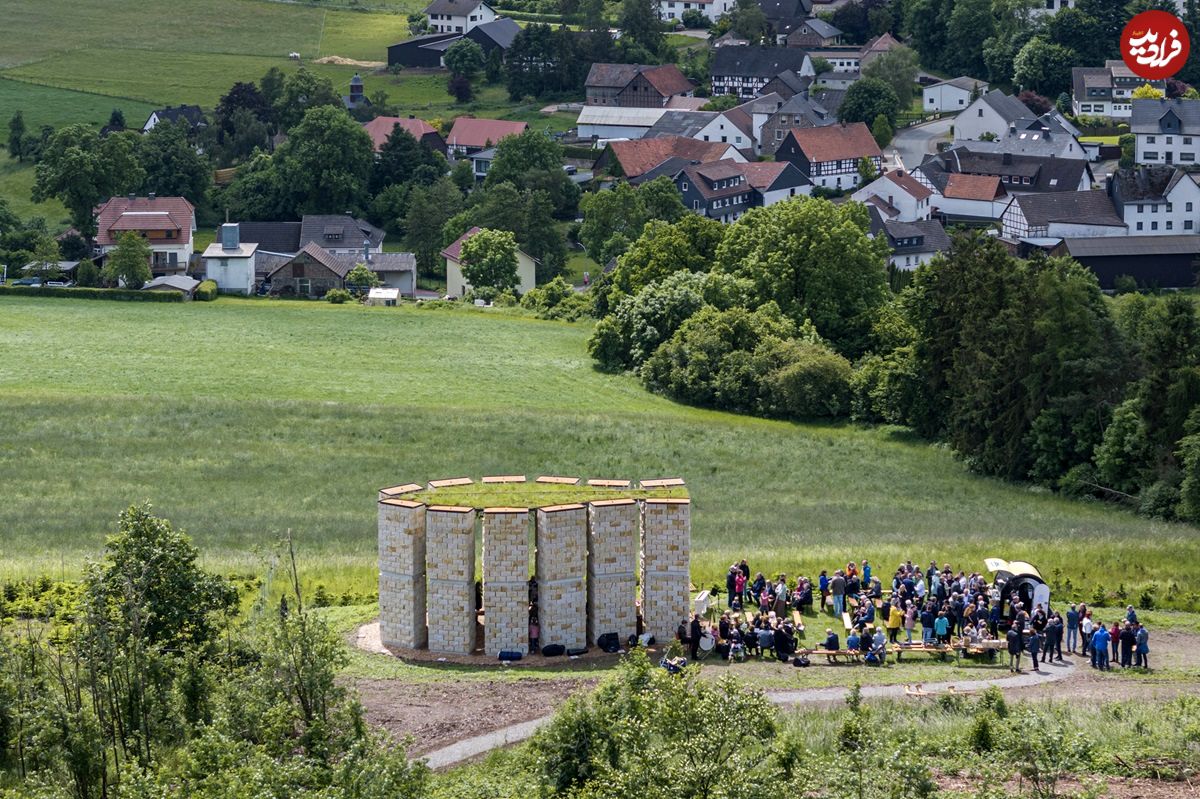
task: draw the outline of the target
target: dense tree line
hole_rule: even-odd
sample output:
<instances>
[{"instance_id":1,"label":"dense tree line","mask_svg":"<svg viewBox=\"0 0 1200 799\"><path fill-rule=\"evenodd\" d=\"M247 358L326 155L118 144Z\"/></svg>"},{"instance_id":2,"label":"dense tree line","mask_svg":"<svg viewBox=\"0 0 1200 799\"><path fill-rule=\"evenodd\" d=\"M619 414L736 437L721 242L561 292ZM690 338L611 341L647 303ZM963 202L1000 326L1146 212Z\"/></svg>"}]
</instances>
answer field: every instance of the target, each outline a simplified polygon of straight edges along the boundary
<instances>
[{"instance_id":1,"label":"dense tree line","mask_svg":"<svg viewBox=\"0 0 1200 799\"><path fill-rule=\"evenodd\" d=\"M689 213L674 222L649 222L593 290L593 311L599 319L588 349L601 368L634 371L648 388L688 403L781 418L841 417L909 426L928 439L947 441L975 472L1130 504L1153 516L1200 520L1200 319L1189 297L1135 294L1105 299L1093 274L1067 258L1016 259L991 237L960 232L949 253L918 269L898 294L890 289L885 246L869 236L862 206L807 199L753 210L726 227Z\"/></svg>"},{"instance_id":2,"label":"dense tree line","mask_svg":"<svg viewBox=\"0 0 1200 799\"><path fill-rule=\"evenodd\" d=\"M408 763L403 750L368 729L357 701L336 678L347 657L343 643L301 600L294 570L284 569L291 598L275 607L261 599L248 619L238 619L239 594L230 581L199 568L197 551L187 538L143 505L122 512L117 534L109 540L103 560L89 565L78 591L63 594L53 616L21 627L0 628L0 780L14 797L93 799L128 797L139 799L176 795L217 799L232 797L413 798L427 795L425 767Z\"/></svg>"}]
</instances>

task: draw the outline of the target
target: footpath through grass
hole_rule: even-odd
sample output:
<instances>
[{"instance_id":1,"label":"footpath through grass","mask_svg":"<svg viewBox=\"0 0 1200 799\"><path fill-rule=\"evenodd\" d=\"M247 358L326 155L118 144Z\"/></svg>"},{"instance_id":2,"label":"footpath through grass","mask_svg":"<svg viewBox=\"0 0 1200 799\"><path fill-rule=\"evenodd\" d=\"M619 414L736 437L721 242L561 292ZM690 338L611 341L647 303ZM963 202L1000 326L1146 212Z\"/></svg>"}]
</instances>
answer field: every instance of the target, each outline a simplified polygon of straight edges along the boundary
<instances>
[{"instance_id":1,"label":"footpath through grass","mask_svg":"<svg viewBox=\"0 0 1200 799\"><path fill-rule=\"evenodd\" d=\"M85 556L98 553L121 507L144 499L192 534L209 565L227 571L260 572L260 553L289 528L297 538L306 579L336 595L373 596L375 579L375 495L379 487L448 476L523 473L605 478L684 476L693 501L693 580L704 588L721 579L730 562L745 555L754 570L809 574L866 556L884 571L902 559L938 559L972 571L987 555L1030 560L1050 576L1057 567L1080 587L1176 583L1172 596L1190 596L1200 588L1200 537L1195 527L1149 521L1098 503L1082 503L968 474L945 448L914 439L902 430L790 424L693 409L650 395L632 378L594 372L584 346L590 328L472 310L370 309L312 303L231 299L171 306L0 297L0 531L0 578L77 574Z\"/></svg>"}]
</instances>

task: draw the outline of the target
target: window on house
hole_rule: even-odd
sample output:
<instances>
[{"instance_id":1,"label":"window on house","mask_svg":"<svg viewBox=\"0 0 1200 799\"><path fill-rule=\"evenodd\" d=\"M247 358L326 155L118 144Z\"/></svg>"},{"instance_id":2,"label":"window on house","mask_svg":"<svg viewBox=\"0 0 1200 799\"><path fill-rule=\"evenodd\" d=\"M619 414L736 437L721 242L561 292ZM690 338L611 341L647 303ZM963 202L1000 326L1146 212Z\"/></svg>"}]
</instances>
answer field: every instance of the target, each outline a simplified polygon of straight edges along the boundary
<instances>
[{"instance_id":1,"label":"window on house","mask_svg":"<svg viewBox=\"0 0 1200 799\"><path fill-rule=\"evenodd\" d=\"M983 109L981 108L977 110L977 114L980 119L983 115Z\"/></svg>"},{"instance_id":2,"label":"window on house","mask_svg":"<svg viewBox=\"0 0 1200 799\"><path fill-rule=\"evenodd\" d=\"M688 191L689 187L689 184L685 181L686 182L682 182L681 187L682 191Z\"/></svg>"},{"instance_id":3,"label":"window on house","mask_svg":"<svg viewBox=\"0 0 1200 799\"><path fill-rule=\"evenodd\" d=\"M693 210L699 210L700 206L700 204L698 200L694 200L693 203Z\"/></svg>"},{"instance_id":4,"label":"window on house","mask_svg":"<svg viewBox=\"0 0 1200 799\"><path fill-rule=\"evenodd\" d=\"M1139 214L1144 212L1144 206L1140 203L1137 207L1137 211Z\"/></svg>"},{"instance_id":5,"label":"window on house","mask_svg":"<svg viewBox=\"0 0 1200 799\"><path fill-rule=\"evenodd\" d=\"M1192 137L1183 137L1182 143L1185 145L1191 145L1192 143Z\"/></svg>"},{"instance_id":6,"label":"window on house","mask_svg":"<svg viewBox=\"0 0 1200 799\"><path fill-rule=\"evenodd\" d=\"M301 296L308 296L311 290L311 283L309 279L305 278L297 278L296 280L297 294Z\"/></svg>"},{"instance_id":7,"label":"window on house","mask_svg":"<svg viewBox=\"0 0 1200 799\"><path fill-rule=\"evenodd\" d=\"M1185 205L1185 211L1189 213L1193 211L1193 203L1188 201Z\"/></svg>"},{"instance_id":8,"label":"window on house","mask_svg":"<svg viewBox=\"0 0 1200 799\"><path fill-rule=\"evenodd\" d=\"M225 258L219 258L218 260L220 267L227 267L229 264L229 259Z\"/></svg>"},{"instance_id":9,"label":"window on house","mask_svg":"<svg viewBox=\"0 0 1200 799\"><path fill-rule=\"evenodd\" d=\"M1182 161L1192 162L1195 161L1195 152L1184 152L1179 154L1179 160Z\"/></svg>"},{"instance_id":10,"label":"window on house","mask_svg":"<svg viewBox=\"0 0 1200 799\"><path fill-rule=\"evenodd\" d=\"M1169 231L1169 230L1173 230L1173 221L1168 220L1165 225L1165 229Z\"/></svg>"},{"instance_id":11,"label":"window on house","mask_svg":"<svg viewBox=\"0 0 1200 799\"><path fill-rule=\"evenodd\" d=\"M1158 229L1158 223L1157 221L1153 221L1152 223L1151 221L1151 230L1153 231L1157 231Z\"/></svg>"},{"instance_id":12,"label":"window on house","mask_svg":"<svg viewBox=\"0 0 1200 799\"><path fill-rule=\"evenodd\" d=\"M1167 136L1166 139L1165 143L1169 145L1173 143L1173 137L1171 136Z\"/></svg>"},{"instance_id":13,"label":"window on house","mask_svg":"<svg viewBox=\"0 0 1200 799\"><path fill-rule=\"evenodd\" d=\"M1143 160L1150 161L1157 160L1158 156L1157 151L1147 151L1143 153Z\"/></svg>"},{"instance_id":14,"label":"window on house","mask_svg":"<svg viewBox=\"0 0 1200 799\"><path fill-rule=\"evenodd\" d=\"M1146 137L1146 143L1151 144L1156 143L1156 137L1152 135Z\"/></svg>"},{"instance_id":15,"label":"window on house","mask_svg":"<svg viewBox=\"0 0 1200 799\"><path fill-rule=\"evenodd\" d=\"M1184 223L1184 230L1193 230L1193 220L1186 220Z\"/></svg>"},{"instance_id":16,"label":"window on house","mask_svg":"<svg viewBox=\"0 0 1200 799\"><path fill-rule=\"evenodd\" d=\"M1140 221L1136 223L1136 228L1138 231L1142 231L1144 226L1142 221Z\"/></svg>"},{"instance_id":17,"label":"window on house","mask_svg":"<svg viewBox=\"0 0 1200 799\"><path fill-rule=\"evenodd\" d=\"M1168 202L1166 205L1166 212L1170 214L1173 210L1173 203Z\"/></svg>"}]
</instances>

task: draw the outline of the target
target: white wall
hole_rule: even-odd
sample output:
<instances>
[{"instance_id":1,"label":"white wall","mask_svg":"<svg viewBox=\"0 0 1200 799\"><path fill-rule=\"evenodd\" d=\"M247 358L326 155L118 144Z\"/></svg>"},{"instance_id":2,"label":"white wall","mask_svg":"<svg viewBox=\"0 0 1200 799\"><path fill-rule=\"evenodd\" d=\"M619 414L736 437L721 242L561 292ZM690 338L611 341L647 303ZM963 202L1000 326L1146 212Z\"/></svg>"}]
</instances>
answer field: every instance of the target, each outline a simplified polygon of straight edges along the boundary
<instances>
[{"instance_id":1,"label":"white wall","mask_svg":"<svg viewBox=\"0 0 1200 799\"><path fill-rule=\"evenodd\" d=\"M1167 202L1157 203L1136 203L1126 204L1123 210L1123 218L1128 226L1128 235L1173 235L1194 233L1200 230L1200 187L1188 177L1184 177L1175 187L1169 196Z\"/></svg>"},{"instance_id":2,"label":"white wall","mask_svg":"<svg viewBox=\"0 0 1200 799\"><path fill-rule=\"evenodd\" d=\"M929 219L931 214L930 197L920 201L886 177L882 176L867 186L853 193L850 198L859 202L864 202L871 196L878 196L899 210L901 214L894 220L908 222Z\"/></svg>"},{"instance_id":3,"label":"white wall","mask_svg":"<svg viewBox=\"0 0 1200 799\"><path fill-rule=\"evenodd\" d=\"M578 129L578 137L588 139L594 136L603 141L622 139L642 139L651 126L635 125L593 124L579 124Z\"/></svg>"},{"instance_id":4,"label":"white wall","mask_svg":"<svg viewBox=\"0 0 1200 799\"><path fill-rule=\"evenodd\" d=\"M954 140L979 140L984 133L991 132L998 137L1007 133L1009 120L1005 120L980 97L959 114L954 121Z\"/></svg>"},{"instance_id":5,"label":"white wall","mask_svg":"<svg viewBox=\"0 0 1200 799\"><path fill-rule=\"evenodd\" d=\"M926 87L923 91L923 110L927 112L952 112L956 113L964 110L971 102L970 98L971 92L950 84L945 84L936 86ZM987 85L980 84L981 93L987 91Z\"/></svg>"},{"instance_id":6,"label":"white wall","mask_svg":"<svg viewBox=\"0 0 1200 799\"><path fill-rule=\"evenodd\" d=\"M952 216L959 216L985 219L1000 220L1006 207L1010 201L1011 197L1005 197L995 201L984 201L949 198L936 194L931 199L931 210L936 208L939 212Z\"/></svg>"},{"instance_id":7,"label":"white wall","mask_svg":"<svg viewBox=\"0 0 1200 799\"><path fill-rule=\"evenodd\" d=\"M1052 222L1047 227L1047 236L1057 238L1085 238L1128 235L1128 231L1124 226L1114 225L1098 225L1078 223L1070 223Z\"/></svg>"},{"instance_id":8,"label":"white wall","mask_svg":"<svg viewBox=\"0 0 1200 799\"><path fill-rule=\"evenodd\" d=\"M922 252L918 253L912 253L905 255L897 255L893 254L888 258L891 265L899 269L907 271L914 270L923 264L927 263L933 259L937 253L931 252Z\"/></svg>"},{"instance_id":9,"label":"white wall","mask_svg":"<svg viewBox=\"0 0 1200 799\"><path fill-rule=\"evenodd\" d=\"M1200 162L1200 136L1185 136L1178 134L1159 134L1136 134L1135 159L1137 163L1152 164L1171 164L1192 165Z\"/></svg>"},{"instance_id":10,"label":"white wall","mask_svg":"<svg viewBox=\"0 0 1200 799\"><path fill-rule=\"evenodd\" d=\"M466 33L478 25L496 20L497 15L493 10L482 4L469 15L438 15L445 18L433 19L434 15L426 15L432 32L449 32Z\"/></svg>"},{"instance_id":11,"label":"white wall","mask_svg":"<svg viewBox=\"0 0 1200 799\"><path fill-rule=\"evenodd\" d=\"M722 113L715 118L707 125L695 134L692 138L704 141L725 142L732 144L739 149L747 149L755 146L756 142L747 136L743 131L728 120Z\"/></svg>"},{"instance_id":12,"label":"white wall","mask_svg":"<svg viewBox=\"0 0 1200 799\"><path fill-rule=\"evenodd\" d=\"M523 252L519 250L517 255L518 265L518 282L517 291L523 294L536 287L536 266L532 258ZM458 262L446 257L447 295L453 298L460 297L472 289L463 276Z\"/></svg>"},{"instance_id":13,"label":"white wall","mask_svg":"<svg viewBox=\"0 0 1200 799\"><path fill-rule=\"evenodd\" d=\"M715 21L722 15L731 11L736 4L734 0L716 0L706 3L696 2L696 0L659 0L658 9L660 18L666 20L681 20L685 11L698 8L708 20Z\"/></svg>"},{"instance_id":14,"label":"white wall","mask_svg":"<svg viewBox=\"0 0 1200 799\"><path fill-rule=\"evenodd\" d=\"M255 257L252 253L251 257L204 257L206 279L215 281L221 291L248 294L253 292L255 277Z\"/></svg>"}]
</instances>

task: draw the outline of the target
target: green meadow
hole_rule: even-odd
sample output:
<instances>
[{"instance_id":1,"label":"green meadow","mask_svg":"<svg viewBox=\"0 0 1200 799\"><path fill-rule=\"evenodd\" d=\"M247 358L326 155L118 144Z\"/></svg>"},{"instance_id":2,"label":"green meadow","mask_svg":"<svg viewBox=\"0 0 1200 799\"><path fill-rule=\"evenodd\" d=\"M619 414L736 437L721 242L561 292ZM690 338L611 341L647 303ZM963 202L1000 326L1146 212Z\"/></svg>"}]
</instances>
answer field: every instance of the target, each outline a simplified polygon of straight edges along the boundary
<instances>
[{"instance_id":1,"label":"green meadow","mask_svg":"<svg viewBox=\"0 0 1200 799\"><path fill-rule=\"evenodd\" d=\"M806 573L867 557L885 568L903 559L947 561L973 571L986 556L1026 559L1088 591L1097 584L1134 591L1152 583L1193 601L1200 586L1200 536L1194 527L1150 521L1102 504L1067 500L1033 488L972 476L950 452L899 429L781 423L689 408L646 393L634 378L595 372L584 348L590 327L478 310L394 309L229 298L183 306L1 297L0 307L0 579L74 575L86 557L98 553L121 507L144 499L192 534L209 564L227 572L260 573L265 552L289 529L298 541L306 581L369 598L375 581L375 494L379 487L460 475L547 474L605 478L685 477L693 503L693 579L706 587L719 580L730 561L745 556L756 571Z\"/></svg>"}]
</instances>

